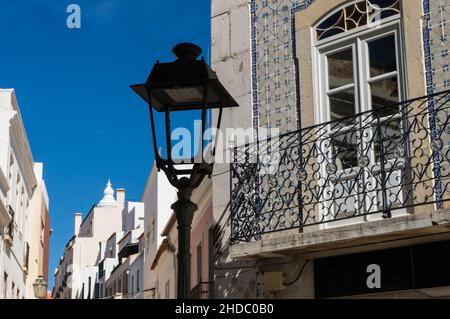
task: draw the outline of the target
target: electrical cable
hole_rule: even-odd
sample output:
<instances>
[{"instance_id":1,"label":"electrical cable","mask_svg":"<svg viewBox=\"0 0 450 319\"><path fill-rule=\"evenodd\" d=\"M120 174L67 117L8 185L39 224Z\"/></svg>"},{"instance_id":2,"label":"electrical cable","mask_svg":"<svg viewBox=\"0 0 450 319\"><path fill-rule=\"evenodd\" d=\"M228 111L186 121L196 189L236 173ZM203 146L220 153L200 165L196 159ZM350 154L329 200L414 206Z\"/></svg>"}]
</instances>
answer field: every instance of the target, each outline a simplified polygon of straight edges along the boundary
<instances>
[{"instance_id":1,"label":"electrical cable","mask_svg":"<svg viewBox=\"0 0 450 319\"><path fill-rule=\"evenodd\" d=\"M230 170L229 170L219 173L211 175L213 177L221 176L222 175L226 174L230 172Z\"/></svg>"},{"instance_id":2,"label":"electrical cable","mask_svg":"<svg viewBox=\"0 0 450 319\"><path fill-rule=\"evenodd\" d=\"M307 260L304 264L301 270L295 280L290 282L291 283L283 283L284 286L291 286L297 282L301 277L306 267L309 263L312 260Z\"/></svg>"}]
</instances>

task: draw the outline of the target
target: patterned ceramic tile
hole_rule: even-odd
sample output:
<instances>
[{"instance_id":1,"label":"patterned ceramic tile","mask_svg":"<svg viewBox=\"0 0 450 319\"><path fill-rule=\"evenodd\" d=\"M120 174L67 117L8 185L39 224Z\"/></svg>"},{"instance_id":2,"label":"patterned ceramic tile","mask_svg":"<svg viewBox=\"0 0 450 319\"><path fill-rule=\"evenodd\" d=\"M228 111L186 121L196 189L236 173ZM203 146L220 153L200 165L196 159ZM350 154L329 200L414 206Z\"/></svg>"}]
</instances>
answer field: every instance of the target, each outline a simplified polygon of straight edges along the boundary
<instances>
[{"instance_id":1,"label":"patterned ceramic tile","mask_svg":"<svg viewBox=\"0 0 450 319\"><path fill-rule=\"evenodd\" d=\"M251 0L252 32L252 76L254 128L280 128L281 134L297 130L301 127L298 115L300 111L299 98L301 91L301 83L296 75L298 71L295 59L295 39L294 18L296 12L307 9L315 1L326 1L324 0ZM442 91L450 88L449 53L450 48L448 44L450 0L423 0L424 12L424 46L428 88L430 93Z\"/></svg>"},{"instance_id":2,"label":"patterned ceramic tile","mask_svg":"<svg viewBox=\"0 0 450 319\"><path fill-rule=\"evenodd\" d=\"M425 32L424 41L425 57L427 61L427 81L429 93L439 92L450 89L450 73L449 69L450 59L449 52L450 48L449 43L450 23L449 25L450 13L450 0L424 0L424 34Z\"/></svg>"}]
</instances>

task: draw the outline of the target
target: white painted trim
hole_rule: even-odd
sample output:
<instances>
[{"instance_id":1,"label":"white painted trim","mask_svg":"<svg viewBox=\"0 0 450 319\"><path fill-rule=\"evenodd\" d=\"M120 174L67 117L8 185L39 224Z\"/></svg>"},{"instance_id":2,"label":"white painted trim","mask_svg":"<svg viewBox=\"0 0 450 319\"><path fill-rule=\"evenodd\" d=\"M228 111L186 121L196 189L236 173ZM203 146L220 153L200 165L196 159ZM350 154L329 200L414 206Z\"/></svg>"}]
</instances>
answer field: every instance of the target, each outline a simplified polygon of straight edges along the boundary
<instances>
[{"instance_id":1,"label":"white painted trim","mask_svg":"<svg viewBox=\"0 0 450 319\"><path fill-rule=\"evenodd\" d=\"M355 0L353 1L344 3L338 6L333 10L329 12L320 19L313 27L313 43L316 45L320 45L339 40L343 38L347 38L355 33L369 29L373 29L375 24L371 22L369 22L365 25L330 37L322 40L317 40L317 37L315 35L315 31L318 26L324 22L334 14L341 10L344 10L345 8L355 4L362 1L360 0ZM401 13L386 18L379 22L384 26L391 21L400 20L401 18ZM400 0L400 6L403 4Z\"/></svg>"},{"instance_id":2,"label":"white painted trim","mask_svg":"<svg viewBox=\"0 0 450 319\"><path fill-rule=\"evenodd\" d=\"M0 95L10 95L9 101L3 97L2 101L7 103L6 107L12 109L15 113L15 114L10 121L10 148L14 154L16 163L18 164L22 177L25 182L25 186L30 200L32 196L33 189L37 184L33 169L34 163L30 147L17 101L14 89L8 89L6 90L0 90Z\"/></svg>"},{"instance_id":3,"label":"white painted trim","mask_svg":"<svg viewBox=\"0 0 450 319\"><path fill-rule=\"evenodd\" d=\"M340 34L340 37L331 37L313 44L313 64L315 72L314 76L314 112L315 124L327 123L331 120L330 113L330 108L328 96L331 93L336 93L355 87L355 114L370 110L369 106L372 105L370 83L398 76L399 94L400 101L406 97L406 79L401 24L400 16L396 15L380 26L375 28L369 25L352 32L347 32ZM370 78L370 69L368 43L377 39L388 36L391 34L395 35L396 47L397 70L384 75ZM353 48L353 63L353 83L335 89L329 90L328 74L328 64L326 60L326 56L349 48ZM360 223L365 221L366 217L361 217L339 222L334 222L321 226L323 228L332 228L348 224ZM322 174L326 175L326 168L322 165ZM380 216L372 216L372 218L368 217L367 220L371 220ZM352 169L346 171L350 176ZM332 149L328 150L323 150L324 154ZM311 36L314 38L314 29ZM329 207L328 210L333 208Z\"/></svg>"}]
</instances>

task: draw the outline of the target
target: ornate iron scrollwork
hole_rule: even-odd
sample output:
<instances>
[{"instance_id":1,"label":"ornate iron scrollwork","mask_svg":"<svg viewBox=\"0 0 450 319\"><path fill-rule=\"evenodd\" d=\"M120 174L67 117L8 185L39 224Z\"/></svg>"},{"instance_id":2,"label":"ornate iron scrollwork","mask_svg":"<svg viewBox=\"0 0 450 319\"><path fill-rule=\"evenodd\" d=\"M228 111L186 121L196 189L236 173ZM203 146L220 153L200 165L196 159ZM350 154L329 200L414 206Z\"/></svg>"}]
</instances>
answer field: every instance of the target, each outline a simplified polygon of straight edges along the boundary
<instances>
[{"instance_id":1,"label":"ornate iron scrollwork","mask_svg":"<svg viewBox=\"0 0 450 319\"><path fill-rule=\"evenodd\" d=\"M231 236L233 242L259 240L262 234L292 229L302 230L308 226L341 222L346 219L352 222L364 222L370 214L389 219L391 212L403 210L405 214L414 210L415 206L431 204L438 206L450 199L450 158L449 153L450 133L449 127L450 109L450 92L443 92L358 114L349 118L309 127L265 141L236 148L231 166ZM271 170L265 169L265 165L270 165ZM259 160L264 156L265 162Z\"/></svg>"}]
</instances>

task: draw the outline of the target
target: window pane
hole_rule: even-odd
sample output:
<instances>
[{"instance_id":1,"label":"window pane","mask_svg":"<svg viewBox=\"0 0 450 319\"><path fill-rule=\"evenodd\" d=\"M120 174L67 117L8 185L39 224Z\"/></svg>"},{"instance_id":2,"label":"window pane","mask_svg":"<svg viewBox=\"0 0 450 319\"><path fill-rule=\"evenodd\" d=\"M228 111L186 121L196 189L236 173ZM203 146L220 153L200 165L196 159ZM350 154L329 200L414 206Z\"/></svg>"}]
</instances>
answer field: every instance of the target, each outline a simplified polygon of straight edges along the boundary
<instances>
[{"instance_id":1,"label":"window pane","mask_svg":"<svg viewBox=\"0 0 450 319\"><path fill-rule=\"evenodd\" d=\"M360 146L357 139L357 131L353 130L348 131L333 135L331 138L333 154L333 158L337 167L338 171L352 168L357 167L357 159L358 149Z\"/></svg>"},{"instance_id":2,"label":"window pane","mask_svg":"<svg viewBox=\"0 0 450 319\"><path fill-rule=\"evenodd\" d=\"M356 3L345 8L346 16L346 21L347 31L351 30L355 28L363 26L367 24L367 10L366 1Z\"/></svg>"},{"instance_id":3,"label":"window pane","mask_svg":"<svg viewBox=\"0 0 450 319\"><path fill-rule=\"evenodd\" d=\"M355 100L354 89L349 90L329 95L330 111L330 120L332 121L341 119L353 116L356 114L355 105Z\"/></svg>"},{"instance_id":4,"label":"window pane","mask_svg":"<svg viewBox=\"0 0 450 319\"><path fill-rule=\"evenodd\" d=\"M383 117L398 113L399 109L398 105L393 105L399 102L399 98L398 77L392 78L376 82L371 84L372 104L372 109L376 109L383 108L380 113L381 117ZM392 107L385 108L388 106L392 106Z\"/></svg>"},{"instance_id":5,"label":"window pane","mask_svg":"<svg viewBox=\"0 0 450 319\"><path fill-rule=\"evenodd\" d=\"M370 73L371 77L375 77L384 74L392 72L397 71L396 46L395 35L391 35L368 43L369 48L370 68Z\"/></svg>"},{"instance_id":6,"label":"window pane","mask_svg":"<svg viewBox=\"0 0 450 319\"><path fill-rule=\"evenodd\" d=\"M383 139L383 143L384 161L400 159L396 154L396 150L400 147L404 147L405 141L404 143L403 124L404 122L402 118L396 118L394 117L382 122L380 128L374 127L373 130L375 135L377 136L381 135ZM375 153L375 157L377 162L381 162L381 154L380 145L378 142L374 142L373 146Z\"/></svg>"},{"instance_id":7,"label":"window pane","mask_svg":"<svg viewBox=\"0 0 450 319\"><path fill-rule=\"evenodd\" d=\"M375 8L374 5L375 5L382 9L393 7L397 8L399 0L369 0L370 5Z\"/></svg>"},{"instance_id":8,"label":"window pane","mask_svg":"<svg viewBox=\"0 0 450 319\"><path fill-rule=\"evenodd\" d=\"M353 50L350 48L343 51L328 55L328 61L329 83L329 89L333 89L337 88L353 83Z\"/></svg>"}]
</instances>

